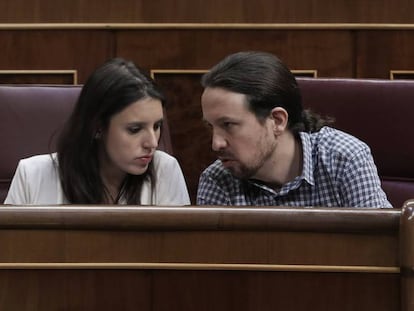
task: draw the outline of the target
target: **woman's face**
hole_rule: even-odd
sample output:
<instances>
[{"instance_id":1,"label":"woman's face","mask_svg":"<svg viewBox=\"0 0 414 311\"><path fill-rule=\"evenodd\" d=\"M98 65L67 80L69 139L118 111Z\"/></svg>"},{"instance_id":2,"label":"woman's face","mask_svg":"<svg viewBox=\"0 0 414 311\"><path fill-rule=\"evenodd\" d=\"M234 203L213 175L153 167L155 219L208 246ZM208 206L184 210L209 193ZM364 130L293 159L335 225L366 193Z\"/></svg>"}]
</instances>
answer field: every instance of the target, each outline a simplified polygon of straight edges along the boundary
<instances>
[{"instance_id":1,"label":"woman's face","mask_svg":"<svg viewBox=\"0 0 414 311\"><path fill-rule=\"evenodd\" d=\"M123 178L126 173L137 175L145 173L158 145L163 117L163 110L161 101L153 98L143 98L131 104L115 115L111 118L107 129L103 134L103 146L100 153L100 162L101 172L108 177Z\"/></svg>"}]
</instances>

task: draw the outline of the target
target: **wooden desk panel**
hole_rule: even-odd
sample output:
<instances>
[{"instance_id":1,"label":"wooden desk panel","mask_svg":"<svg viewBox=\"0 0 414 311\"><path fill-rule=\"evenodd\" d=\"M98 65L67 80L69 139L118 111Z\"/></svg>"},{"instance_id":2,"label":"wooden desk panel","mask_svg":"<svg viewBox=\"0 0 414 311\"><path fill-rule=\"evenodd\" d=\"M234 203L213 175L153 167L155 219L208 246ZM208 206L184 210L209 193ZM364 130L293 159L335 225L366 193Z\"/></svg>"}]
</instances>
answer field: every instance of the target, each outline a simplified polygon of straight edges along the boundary
<instances>
[{"instance_id":1,"label":"wooden desk panel","mask_svg":"<svg viewBox=\"0 0 414 311\"><path fill-rule=\"evenodd\" d=\"M390 311L399 310L399 277L395 274L276 272L229 271L171 270L92 270L32 270L0 270L0 305L2 310L28 310L32 311L57 310L160 310L176 311L193 310L282 310L345 310L349 311L364 310Z\"/></svg>"},{"instance_id":2,"label":"wooden desk panel","mask_svg":"<svg viewBox=\"0 0 414 311\"><path fill-rule=\"evenodd\" d=\"M324 265L377 266L394 267L398 265L398 237L381 233L374 235L362 234L287 232L206 231L171 231L161 232L85 230L12 230L0 230L0 262L50 262L54 263L111 262L131 262L154 263L162 262L219 264L224 263L243 264L269 264Z\"/></svg>"},{"instance_id":3,"label":"wooden desk panel","mask_svg":"<svg viewBox=\"0 0 414 311\"><path fill-rule=\"evenodd\" d=\"M37 310L272 310L353 310L400 310L399 225L400 210L328 209L184 207L180 208L140 207L73 207L3 207L0 212L0 309Z\"/></svg>"}]
</instances>

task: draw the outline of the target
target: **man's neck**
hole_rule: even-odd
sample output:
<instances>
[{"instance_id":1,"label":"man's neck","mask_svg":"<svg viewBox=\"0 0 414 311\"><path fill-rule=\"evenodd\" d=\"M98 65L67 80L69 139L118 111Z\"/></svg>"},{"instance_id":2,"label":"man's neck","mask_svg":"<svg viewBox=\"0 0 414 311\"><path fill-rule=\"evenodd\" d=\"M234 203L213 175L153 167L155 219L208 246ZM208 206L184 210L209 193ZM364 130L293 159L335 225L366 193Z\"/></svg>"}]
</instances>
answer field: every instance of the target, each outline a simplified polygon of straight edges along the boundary
<instances>
[{"instance_id":1,"label":"man's neck","mask_svg":"<svg viewBox=\"0 0 414 311\"><path fill-rule=\"evenodd\" d=\"M300 139L296 139L292 133L288 132L284 132L279 138L278 144L275 149L274 153L270 159L264 165L261 170L262 173L254 177L256 179L262 180L265 184L274 189L278 189L282 186L301 174L303 167L303 151Z\"/></svg>"}]
</instances>

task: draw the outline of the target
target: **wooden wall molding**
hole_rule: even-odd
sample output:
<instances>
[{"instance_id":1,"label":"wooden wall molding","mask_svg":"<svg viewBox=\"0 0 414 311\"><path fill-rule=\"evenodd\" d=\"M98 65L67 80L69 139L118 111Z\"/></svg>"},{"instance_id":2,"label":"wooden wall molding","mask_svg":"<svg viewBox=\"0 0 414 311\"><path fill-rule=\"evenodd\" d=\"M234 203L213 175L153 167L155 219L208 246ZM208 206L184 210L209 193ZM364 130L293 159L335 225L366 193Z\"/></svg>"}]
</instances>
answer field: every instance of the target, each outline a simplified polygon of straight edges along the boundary
<instances>
[{"instance_id":1,"label":"wooden wall molding","mask_svg":"<svg viewBox=\"0 0 414 311\"><path fill-rule=\"evenodd\" d=\"M414 79L414 70L390 70L390 78L391 80L402 79L410 79L410 80Z\"/></svg>"},{"instance_id":2,"label":"wooden wall molding","mask_svg":"<svg viewBox=\"0 0 414 311\"><path fill-rule=\"evenodd\" d=\"M321 30L325 29L332 30L414 30L414 24L378 23L0 23L0 30L17 30L62 29L86 29L84 30L97 29L101 30L103 29L114 30L118 29L122 30L129 29L161 29L165 30L170 29L232 29L242 30L244 29L251 30Z\"/></svg>"},{"instance_id":3,"label":"wooden wall molding","mask_svg":"<svg viewBox=\"0 0 414 311\"><path fill-rule=\"evenodd\" d=\"M203 74L209 71L207 70L209 69L151 69L150 72L151 78L156 79L156 75L159 74Z\"/></svg>"},{"instance_id":4,"label":"wooden wall molding","mask_svg":"<svg viewBox=\"0 0 414 311\"><path fill-rule=\"evenodd\" d=\"M330 265L291 265L269 264L232 264L190 263L150 263L146 262L138 263L117 263L113 262L109 263L96 262L80 263L0 263L0 269L26 270L29 269L113 269L119 269L168 270L199 270L248 271L278 271L301 272L326 272L330 273L335 272L358 273L383 273L400 274L400 267L373 266L352 266L342 265L338 266Z\"/></svg>"},{"instance_id":5,"label":"wooden wall molding","mask_svg":"<svg viewBox=\"0 0 414 311\"><path fill-rule=\"evenodd\" d=\"M73 86L78 84L78 75L77 70L0 70L0 84L8 84L7 79L4 81L3 77L8 76L23 77L23 81L25 76L30 76L34 77L39 76L39 77L46 76L63 76L67 75L71 76ZM38 84L54 84L48 81L39 81ZM12 84L16 83L15 81L11 81ZM27 82L22 82L25 83Z\"/></svg>"},{"instance_id":6,"label":"wooden wall molding","mask_svg":"<svg viewBox=\"0 0 414 311\"><path fill-rule=\"evenodd\" d=\"M150 69L150 74L153 79L156 79L156 75L159 74L203 74L209 71L207 70L209 69ZM301 69L295 70L295 69L290 71L296 76L310 77L317 78L319 72L315 69Z\"/></svg>"}]
</instances>

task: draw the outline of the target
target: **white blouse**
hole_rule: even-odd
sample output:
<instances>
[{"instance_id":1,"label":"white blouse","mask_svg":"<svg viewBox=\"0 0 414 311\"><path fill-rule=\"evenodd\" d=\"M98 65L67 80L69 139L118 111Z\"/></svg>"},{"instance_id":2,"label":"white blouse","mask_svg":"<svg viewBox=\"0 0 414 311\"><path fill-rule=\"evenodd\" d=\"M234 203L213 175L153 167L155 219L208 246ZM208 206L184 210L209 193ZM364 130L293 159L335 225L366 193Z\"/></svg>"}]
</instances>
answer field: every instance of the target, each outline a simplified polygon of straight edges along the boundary
<instances>
[{"instance_id":1,"label":"white blouse","mask_svg":"<svg viewBox=\"0 0 414 311\"><path fill-rule=\"evenodd\" d=\"M69 204L65 197L61 186L56 158L56 153L52 154L43 154L20 160L14 176L7 196L3 204L24 205L48 205ZM170 155L162 151L157 150L154 155L153 162L156 179L155 187L156 191L152 191L151 182L148 180L144 181L141 193L141 205L158 205L163 206L168 205L173 206L190 205L190 201L184 177L181 169L176 159Z\"/></svg>"}]
</instances>

